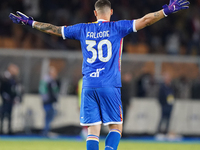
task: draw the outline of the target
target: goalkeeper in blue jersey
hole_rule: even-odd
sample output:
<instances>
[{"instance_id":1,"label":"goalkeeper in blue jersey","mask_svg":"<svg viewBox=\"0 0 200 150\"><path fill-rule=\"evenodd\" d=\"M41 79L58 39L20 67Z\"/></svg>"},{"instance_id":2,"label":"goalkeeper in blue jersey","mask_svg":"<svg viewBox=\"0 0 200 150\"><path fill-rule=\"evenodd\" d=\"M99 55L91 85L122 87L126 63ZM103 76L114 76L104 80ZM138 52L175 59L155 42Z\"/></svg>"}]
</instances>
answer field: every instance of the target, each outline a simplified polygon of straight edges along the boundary
<instances>
[{"instance_id":1,"label":"goalkeeper in blue jersey","mask_svg":"<svg viewBox=\"0 0 200 150\"><path fill-rule=\"evenodd\" d=\"M121 85L121 62L123 38L130 33L135 32L155 23L156 22L169 15L180 10L189 8L189 2L185 0L170 0L169 5L164 5L162 10L152 13L150 13L139 19L133 20L125 20L113 22L110 22L110 18L113 13L113 9L111 9L111 3L107 0L98 0L95 4L95 8L94 13L97 19L97 21L93 23L83 23L70 26L55 26L51 24L34 21L32 17L29 17L18 11L16 15L11 13L9 17L11 18L14 23L31 26L34 28L46 33L61 36L65 39L75 39L80 41L81 43L83 58L82 71L83 77L82 98L80 114L80 122L82 126L88 126L87 150L99 150L99 139L101 124L108 125L110 131L106 138L105 145L105 150L116 150L120 140L122 131L123 115L121 100L121 93L120 89Z\"/></svg>"}]
</instances>

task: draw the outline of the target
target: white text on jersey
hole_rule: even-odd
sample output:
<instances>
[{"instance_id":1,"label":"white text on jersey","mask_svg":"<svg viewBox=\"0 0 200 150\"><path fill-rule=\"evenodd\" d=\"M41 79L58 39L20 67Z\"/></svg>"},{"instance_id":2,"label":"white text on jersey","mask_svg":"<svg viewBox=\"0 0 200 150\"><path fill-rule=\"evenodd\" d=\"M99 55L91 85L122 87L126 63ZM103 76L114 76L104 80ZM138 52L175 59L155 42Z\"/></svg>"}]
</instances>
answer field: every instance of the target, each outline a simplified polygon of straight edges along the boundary
<instances>
[{"instance_id":1,"label":"white text on jersey","mask_svg":"<svg viewBox=\"0 0 200 150\"><path fill-rule=\"evenodd\" d=\"M109 29L108 31L98 32L99 33L93 32L87 32L87 37L92 38L100 38L109 37Z\"/></svg>"},{"instance_id":2,"label":"white text on jersey","mask_svg":"<svg viewBox=\"0 0 200 150\"><path fill-rule=\"evenodd\" d=\"M102 68L100 69L96 69L96 72L94 72L90 74L90 77L99 77L100 71L104 70L106 68Z\"/></svg>"}]
</instances>

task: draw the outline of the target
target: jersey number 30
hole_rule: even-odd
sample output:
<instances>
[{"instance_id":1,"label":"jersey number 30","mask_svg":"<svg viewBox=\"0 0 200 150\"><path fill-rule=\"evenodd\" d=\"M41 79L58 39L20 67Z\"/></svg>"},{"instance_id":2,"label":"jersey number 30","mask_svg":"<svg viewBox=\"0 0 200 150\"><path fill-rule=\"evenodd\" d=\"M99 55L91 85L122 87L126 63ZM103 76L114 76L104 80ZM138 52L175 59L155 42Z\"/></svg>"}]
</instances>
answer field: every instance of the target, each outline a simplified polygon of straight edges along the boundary
<instances>
[{"instance_id":1,"label":"jersey number 30","mask_svg":"<svg viewBox=\"0 0 200 150\"><path fill-rule=\"evenodd\" d=\"M87 50L92 52L92 56L91 58L87 58L87 62L90 63L94 63L97 58L98 57L100 61L104 62L108 62L112 56L112 45L110 41L105 39L105 40L100 41L98 44L97 49L99 50L97 50L94 48L92 48L96 45L97 45L96 41L90 40L86 40L86 44L88 45L87 48ZM105 58L103 55L103 45L106 45L107 47L107 55Z\"/></svg>"}]
</instances>

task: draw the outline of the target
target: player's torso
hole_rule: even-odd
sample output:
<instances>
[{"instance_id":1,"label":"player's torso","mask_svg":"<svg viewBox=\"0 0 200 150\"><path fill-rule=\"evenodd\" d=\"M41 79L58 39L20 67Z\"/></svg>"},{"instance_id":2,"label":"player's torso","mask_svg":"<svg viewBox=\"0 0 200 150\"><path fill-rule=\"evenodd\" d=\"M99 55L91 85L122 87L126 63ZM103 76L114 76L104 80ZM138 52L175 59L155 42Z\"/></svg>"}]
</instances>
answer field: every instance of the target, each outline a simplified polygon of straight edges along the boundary
<instances>
[{"instance_id":1,"label":"player's torso","mask_svg":"<svg viewBox=\"0 0 200 150\"><path fill-rule=\"evenodd\" d=\"M84 28L81 33L81 42L83 57L83 64L82 68L83 78L83 87L106 87L110 86L115 87L121 87L121 65L122 43L122 37L120 37L117 30L114 22L95 22L97 23L92 23L86 24Z\"/></svg>"}]
</instances>

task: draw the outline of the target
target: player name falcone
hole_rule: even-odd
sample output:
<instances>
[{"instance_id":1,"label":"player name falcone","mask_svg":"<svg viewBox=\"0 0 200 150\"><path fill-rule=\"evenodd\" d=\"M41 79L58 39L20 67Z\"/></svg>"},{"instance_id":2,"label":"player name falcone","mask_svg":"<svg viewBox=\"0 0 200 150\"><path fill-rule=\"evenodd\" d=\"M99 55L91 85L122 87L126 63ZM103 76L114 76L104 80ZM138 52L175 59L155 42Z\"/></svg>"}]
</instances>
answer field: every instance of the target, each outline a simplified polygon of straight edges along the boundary
<instances>
[{"instance_id":1,"label":"player name falcone","mask_svg":"<svg viewBox=\"0 0 200 150\"><path fill-rule=\"evenodd\" d=\"M87 36L85 37L94 38L100 38L109 37L110 36L109 33L111 31L107 30L109 31L97 32L99 33L93 32L87 32Z\"/></svg>"}]
</instances>

